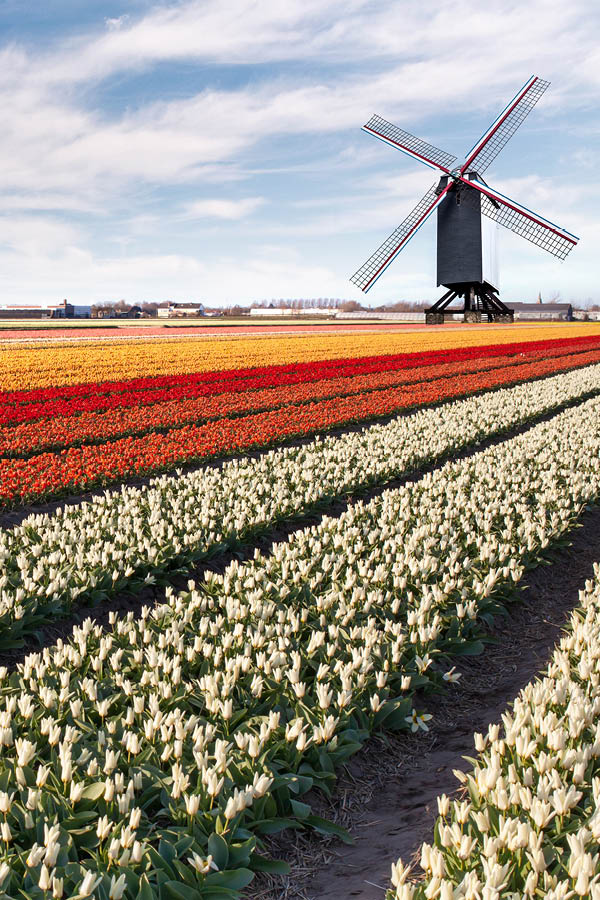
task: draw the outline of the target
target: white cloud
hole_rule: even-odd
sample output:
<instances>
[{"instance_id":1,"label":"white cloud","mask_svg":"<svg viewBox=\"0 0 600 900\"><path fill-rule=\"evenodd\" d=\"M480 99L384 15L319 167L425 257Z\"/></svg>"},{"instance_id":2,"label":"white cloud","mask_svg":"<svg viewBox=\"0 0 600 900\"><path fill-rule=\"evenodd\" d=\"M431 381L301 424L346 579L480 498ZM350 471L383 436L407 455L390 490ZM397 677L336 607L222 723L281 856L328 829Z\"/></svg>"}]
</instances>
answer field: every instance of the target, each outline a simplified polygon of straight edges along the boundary
<instances>
[{"instance_id":1,"label":"white cloud","mask_svg":"<svg viewBox=\"0 0 600 900\"><path fill-rule=\"evenodd\" d=\"M535 64L547 76L560 69L559 89L546 94L540 115L549 115L558 99L579 103L596 84L594 67L586 64L597 53L586 0L568 4L537 0L523 8L504 1L481 13L471 0L439 3L432 19L415 0L399 4L358 0L343 5L337 0L289 0L280 4L259 4L246 0L223 4L210 0L161 7L136 20L118 19L119 27L103 34L74 39L40 57L10 45L0 55L0 74L5 85L0 97L3 107L3 147L0 151L0 180L14 189L36 187L109 197L133 181L168 183L231 175L226 163L237 162L261 141L277 135L324 134L355 127L375 110L417 126L422 118L462 108L497 108ZM275 72L234 90L202 89L181 99L128 106L121 115L104 116L73 92L75 82L84 85L123 71L183 58L224 63L317 58L336 61L335 69L320 75L286 76ZM571 55L579 64L566 69L555 49L568 38ZM377 59L377 66L359 70L339 63L350 58L355 61ZM473 52L457 55L456 48L467 38ZM457 155L468 147L456 146Z\"/></svg>"},{"instance_id":2,"label":"white cloud","mask_svg":"<svg viewBox=\"0 0 600 900\"><path fill-rule=\"evenodd\" d=\"M71 302L85 304L101 299L118 299L123 297L129 300L209 298L211 302L224 303L233 300L256 300L276 296L302 295L303 291L319 296L349 295L350 291L346 280L324 265L306 265L285 247L272 248L265 255L259 254L250 261L222 255L202 263L190 256L171 254L122 257L97 257L78 248L71 247L53 257L40 255L40 265L33 270L27 270L27 287L23 286L24 256L16 253L0 254L0 264L3 274L3 290L14 302L53 297L67 297Z\"/></svg>"},{"instance_id":3,"label":"white cloud","mask_svg":"<svg viewBox=\"0 0 600 900\"><path fill-rule=\"evenodd\" d=\"M265 202L263 197L249 197L238 200L234 200L218 198L208 198L195 201L186 205L182 214L185 218L196 219L213 218L229 220L237 220L249 216Z\"/></svg>"},{"instance_id":4,"label":"white cloud","mask_svg":"<svg viewBox=\"0 0 600 900\"><path fill-rule=\"evenodd\" d=\"M118 17L112 18L105 18L105 23L107 30L112 31L117 31L123 28L123 27L129 19L129 15L125 14Z\"/></svg>"},{"instance_id":5,"label":"white cloud","mask_svg":"<svg viewBox=\"0 0 600 900\"><path fill-rule=\"evenodd\" d=\"M47 217L30 215L28 216L0 216L0 247L8 248L22 255L26 260L26 270L31 264L31 258L54 252L62 254L67 247L74 245L81 236L79 230L63 222Z\"/></svg>"},{"instance_id":6,"label":"white cloud","mask_svg":"<svg viewBox=\"0 0 600 900\"><path fill-rule=\"evenodd\" d=\"M432 60L454 60L454 85L459 94L470 89L480 104L485 102L483 82L471 80L475 71L491 74L486 93L509 85L526 60L544 62L554 70L560 67L560 51L568 43L570 52L580 54L577 70L570 76L573 83L582 78L597 84L598 66L594 66L595 42L594 24L599 16L587 0L532 0L526 5L504 0L483 7L472 0L438 0L434 7L417 0L403 0L402 4L379 0L282 0L278 3L257 3L253 0L192 0L158 6L136 19L126 16L104 20L109 31L66 40L63 52L49 54L40 61L48 84L100 79L125 70L148 67L156 63L183 59L241 65L307 59L330 63L408 59L407 70L418 90L419 74L424 74L429 99L432 83L427 74ZM444 94L445 85L440 81L435 87Z\"/></svg>"},{"instance_id":7,"label":"white cloud","mask_svg":"<svg viewBox=\"0 0 600 900\"><path fill-rule=\"evenodd\" d=\"M38 290L37 271L49 274L39 285L74 278L74 290L88 295L85 278L110 290L122 278L132 291L153 289L152 271L168 293L168 278L184 295L204 271L215 291L223 292L222 278L212 274L217 261L224 266L231 289L264 288L264 296L294 293L284 287L285 274L306 293L316 277L347 295L346 273L359 239L369 253L408 213L433 180L432 173L415 169L404 157L358 133L358 126L375 111L460 156L532 71L555 81L536 110L534 127L551 143L561 127L565 156L556 160L556 178L530 176L527 161L520 176L490 181L498 188L590 241L597 199L581 183L578 167L589 166L595 150L568 135L571 126L597 134L598 49L596 37L600 14L587 0L533 0L527 6L504 0L483 6L474 0L444 0L429 6L418 0L284 0L276 5L247 0L186 0L155 7L145 14L107 19L95 30L60 39L49 51L12 44L0 49L0 100L3 110L3 139L0 145L0 208L15 217L0 221L0 241L10 249L0 262L21 273L10 290ZM174 252L168 234L184 217L190 234L205 224L222 234L228 227L247 255L230 267L216 244L200 243L197 260L189 246ZM396 276L394 268L377 289L392 296L405 284L424 291L422 275L432 267L415 241ZM268 290L269 257L253 260L250 237L278 240L296 238L305 257L270 271L274 286ZM156 76L150 101L128 91L140 74L169 73L168 64L185 61L190 66L170 94ZM574 282L592 281L593 260L578 249L582 263ZM527 247L513 271L525 273L534 248ZM109 240L131 255L113 259L105 254ZM102 89L117 84L119 101L106 102ZM251 181L232 194L231 184ZM250 216L252 230L242 231ZM222 197L218 185L229 185Z\"/></svg>"}]
</instances>

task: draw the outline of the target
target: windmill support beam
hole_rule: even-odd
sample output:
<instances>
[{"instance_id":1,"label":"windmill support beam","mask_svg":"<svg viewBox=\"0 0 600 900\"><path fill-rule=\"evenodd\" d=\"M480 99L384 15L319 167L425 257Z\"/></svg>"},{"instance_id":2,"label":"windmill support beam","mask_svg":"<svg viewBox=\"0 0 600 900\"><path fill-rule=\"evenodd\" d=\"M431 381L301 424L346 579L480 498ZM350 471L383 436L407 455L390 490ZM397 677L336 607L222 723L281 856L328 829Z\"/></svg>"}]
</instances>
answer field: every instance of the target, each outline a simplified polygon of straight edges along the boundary
<instances>
[{"instance_id":1,"label":"windmill support beam","mask_svg":"<svg viewBox=\"0 0 600 900\"><path fill-rule=\"evenodd\" d=\"M426 324L442 325L448 316L462 313L464 322L472 323L485 321L489 322L510 323L514 322L514 313L497 297L497 290L486 284L476 283L454 285L437 301L426 312ZM449 309L450 305L458 298L463 298L463 309Z\"/></svg>"}]
</instances>

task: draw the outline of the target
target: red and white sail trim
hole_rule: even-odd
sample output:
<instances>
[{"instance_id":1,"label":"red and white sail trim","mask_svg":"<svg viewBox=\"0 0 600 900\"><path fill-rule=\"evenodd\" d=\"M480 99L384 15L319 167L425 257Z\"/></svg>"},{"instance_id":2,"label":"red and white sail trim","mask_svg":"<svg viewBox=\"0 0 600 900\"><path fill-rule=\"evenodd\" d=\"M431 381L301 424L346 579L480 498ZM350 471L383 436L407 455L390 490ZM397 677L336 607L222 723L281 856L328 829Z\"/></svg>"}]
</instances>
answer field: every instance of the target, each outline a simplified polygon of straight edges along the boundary
<instances>
[{"instance_id":1,"label":"red and white sail trim","mask_svg":"<svg viewBox=\"0 0 600 900\"><path fill-rule=\"evenodd\" d=\"M566 230L504 195L495 189L483 184L476 179L470 180L462 178L465 184L476 189L488 199L487 203L482 200L481 209L482 213L493 219L499 224L511 230L563 260L573 248L577 245L579 238Z\"/></svg>"},{"instance_id":2,"label":"red and white sail trim","mask_svg":"<svg viewBox=\"0 0 600 900\"><path fill-rule=\"evenodd\" d=\"M350 280L364 292L368 292L382 274L439 205L455 183L449 179L448 184L439 195L436 193L437 185L433 185L408 216L357 271Z\"/></svg>"},{"instance_id":3,"label":"red and white sail trim","mask_svg":"<svg viewBox=\"0 0 600 900\"><path fill-rule=\"evenodd\" d=\"M525 119L550 84L536 76L532 76L509 103L469 152L460 170L462 176L470 167L481 174L495 158Z\"/></svg>"},{"instance_id":4,"label":"red and white sail trim","mask_svg":"<svg viewBox=\"0 0 600 900\"><path fill-rule=\"evenodd\" d=\"M362 127L362 130L429 167L447 174L456 157L442 150L403 130L379 116L375 115Z\"/></svg>"}]
</instances>

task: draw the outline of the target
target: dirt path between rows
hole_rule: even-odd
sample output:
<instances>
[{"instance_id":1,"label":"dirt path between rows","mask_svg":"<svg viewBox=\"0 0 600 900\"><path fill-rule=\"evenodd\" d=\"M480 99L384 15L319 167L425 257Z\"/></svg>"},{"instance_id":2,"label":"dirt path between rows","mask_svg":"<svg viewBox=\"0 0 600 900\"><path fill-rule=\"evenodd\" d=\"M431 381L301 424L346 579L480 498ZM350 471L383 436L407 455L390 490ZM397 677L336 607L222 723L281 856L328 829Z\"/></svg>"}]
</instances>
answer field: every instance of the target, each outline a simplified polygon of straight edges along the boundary
<instances>
[{"instance_id":1,"label":"dirt path between rows","mask_svg":"<svg viewBox=\"0 0 600 900\"><path fill-rule=\"evenodd\" d=\"M431 732L386 739L374 738L352 760L340 776L332 802L321 805L320 813L349 829L356 843L350 847L337 840L304 834L283 837L269 847L272 853L292 863L290 877L260 877L244 896L256 900L382 900L389 885L391 863L402 857L405 863L415 858L424 840L430 840L437 811L436 797L442 793L452 794L460 787L452 769L469 770L464 755L474 756L473 732L484 732L491 722L499 722L503 712L523 687L544 669L586 581L593 574L593 562L600 560L600 507L584 513L579 527L570 534L571 546L553 552L550 565L543 564L530 571L523 580L524 600L511 605L508 617L498 620L489 635L495 640L481 657L456 660L462 679L442 696L416 703L434 714Z\"/></svg>"}]
</instances>

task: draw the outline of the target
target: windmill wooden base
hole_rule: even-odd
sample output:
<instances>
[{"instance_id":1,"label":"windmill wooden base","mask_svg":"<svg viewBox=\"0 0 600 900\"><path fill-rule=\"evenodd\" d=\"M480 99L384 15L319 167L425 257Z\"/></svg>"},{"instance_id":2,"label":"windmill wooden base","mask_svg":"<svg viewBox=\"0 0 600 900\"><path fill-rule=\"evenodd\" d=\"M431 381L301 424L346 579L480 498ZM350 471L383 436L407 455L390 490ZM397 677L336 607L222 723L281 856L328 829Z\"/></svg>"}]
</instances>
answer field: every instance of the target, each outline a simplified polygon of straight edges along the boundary
<instances>
[{"instance_id":1,"label":"windmill wooden base","mask_svg":"<svg viewBox=\"0 0 600 900\"><path fill-rule=\"evenodd\" d=\"M432 306L426 310L426 324L443 324L447 315L463 314L463 320L468 323L479 322L489 322L512 323L514 319L514 312L510 309L499 299L497 290L489 285L480 283L472 284L455 284ZM448 309L451 303L458 298L464 298L464 304L462 309Z\"/></svg>"}]
</instances>

